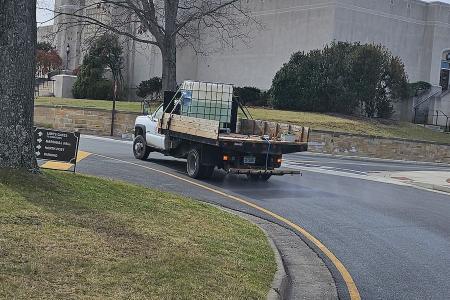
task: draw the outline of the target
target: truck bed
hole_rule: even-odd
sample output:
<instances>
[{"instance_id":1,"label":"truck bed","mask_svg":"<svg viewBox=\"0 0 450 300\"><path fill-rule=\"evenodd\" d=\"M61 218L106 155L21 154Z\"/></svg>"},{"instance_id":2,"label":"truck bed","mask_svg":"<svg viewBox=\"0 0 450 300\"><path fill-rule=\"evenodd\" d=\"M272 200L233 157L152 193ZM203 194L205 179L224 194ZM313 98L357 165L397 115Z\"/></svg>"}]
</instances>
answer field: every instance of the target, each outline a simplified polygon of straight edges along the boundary
<instances>
[{"instance_id":1,"label":"truck bed","mask_svg":"<svg viewBox=\"0 0 450 300\"><path fill-rule=\"evenodd\" d=\"M246 135L234 133L221 133L218 138L220 142L246 142L257 143L266 144L269 142L265 139L261 137L263 136L253 135ZM272 138L268 140L272 144L297 144L301 142L292 142L274 139Z\"/></svg>"},{"instance_id":2,"label":"truck bed","mask_svg":"<svg viewBox=\"0 0 450 300\"><path fill-rule=\"evenodd\" d=\"M166 113L160 122L159 127L160 132L174 137L225 147L232 148L236 150L265 152L269 150L273 153L283 154L287 153L307 151L307 147L309 136L309 128L300 126L283 124L272 122L245 119L240 121L237 129L238 133L221 133L219 127L219 121L196 118Z\"/></svg>"}]
</instances>

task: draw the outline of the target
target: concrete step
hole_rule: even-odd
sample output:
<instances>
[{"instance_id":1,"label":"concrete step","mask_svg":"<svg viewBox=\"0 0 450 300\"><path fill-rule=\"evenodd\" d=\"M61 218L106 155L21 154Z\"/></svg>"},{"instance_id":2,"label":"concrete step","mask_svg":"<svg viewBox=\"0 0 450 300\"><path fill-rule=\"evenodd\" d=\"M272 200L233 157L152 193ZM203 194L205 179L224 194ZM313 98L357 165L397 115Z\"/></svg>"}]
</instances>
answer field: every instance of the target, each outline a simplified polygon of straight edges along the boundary
<instances>
[{"instance_id":1,"label":"concrete step","mask_svg":"<svg viewBox=\"0 0 450 300\"><path fill-rule=\"evenodd\" d=\"M54 94L50 92L39 92L38 96L39 95L41 97L54 97Z\"/></svg>"},{"instance_id":2,"label":"concrete step","mask_svg":"<svg viewBox=\"0 0 450 300\"><path fill-rule=\"evenodd\" d=\"M427 128L436 132L440 132L442 133L444 132L444 128L442 126L434 125L425 125L425 128Z\"/></svg>"}]
</instances>

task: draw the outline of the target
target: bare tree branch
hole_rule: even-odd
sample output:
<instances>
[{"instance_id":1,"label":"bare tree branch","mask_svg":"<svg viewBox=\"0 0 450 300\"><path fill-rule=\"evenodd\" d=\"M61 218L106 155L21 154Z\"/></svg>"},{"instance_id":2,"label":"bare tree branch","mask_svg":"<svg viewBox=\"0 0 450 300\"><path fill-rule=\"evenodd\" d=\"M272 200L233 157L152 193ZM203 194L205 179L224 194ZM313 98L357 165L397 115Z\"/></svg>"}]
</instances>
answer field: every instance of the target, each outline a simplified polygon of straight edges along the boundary
<instances>
[{"instance_id":1,"label":"bare tree branch","mask_svg":"<svg viewBox=\"0 0 450 300\"><path fill-rule=\"evenodd\" d=\"M59 27L78 26L86 27L88 32L90 27L97 27L138 42L157 46L161 51L163 59L163 87L173 89L176 85L176 48L181 46L188 45L194 49L195 53L206 53L205 49L222 48L226 46L234 46L235 40L239 40L245 43L250 39L251 24L259 24L251 15L244 0L86 0L81 2L80 6L73 11L68 12L56 8L54 18ZM89 36L85 32L84 37ZM66 20L62 20L65 15Z\"/></svg>"}]
</instances>

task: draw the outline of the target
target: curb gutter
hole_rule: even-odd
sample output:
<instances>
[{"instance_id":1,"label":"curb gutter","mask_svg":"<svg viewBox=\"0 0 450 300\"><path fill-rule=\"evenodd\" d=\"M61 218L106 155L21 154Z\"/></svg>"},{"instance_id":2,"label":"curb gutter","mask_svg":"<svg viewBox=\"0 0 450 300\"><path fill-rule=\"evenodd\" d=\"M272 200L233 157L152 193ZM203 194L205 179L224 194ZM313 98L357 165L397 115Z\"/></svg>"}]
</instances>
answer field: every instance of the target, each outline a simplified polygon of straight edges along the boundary
<instances>
[{"instance_id":1,"label":"curb gutter","mask_svg":"<svg viewBox=\"0 0 450 300\"><path fill-rule=\"evenodd\" d=\"M266 235L270 245L274 253L277 266L277 270L272 281L271 288L267 295L267 300L278 300L287 299L289 286L289 278L287 274L280 254L278 249L273 241L268 235L266 231L260 227L264 231Z\"/></svg>"}]
</instances>

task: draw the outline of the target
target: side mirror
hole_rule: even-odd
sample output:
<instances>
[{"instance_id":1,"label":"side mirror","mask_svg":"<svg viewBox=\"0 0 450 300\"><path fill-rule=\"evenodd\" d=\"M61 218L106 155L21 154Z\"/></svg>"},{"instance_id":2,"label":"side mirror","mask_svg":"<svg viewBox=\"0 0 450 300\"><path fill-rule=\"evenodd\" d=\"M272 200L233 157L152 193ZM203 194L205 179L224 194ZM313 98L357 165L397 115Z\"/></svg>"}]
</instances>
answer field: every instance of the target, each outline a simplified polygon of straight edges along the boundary
<instances>
[{"instance_id":1,"label":"side mirror","mask_svg":"<svg viewBox=\"0 0 450 300\"><path fill-rule=\"evenodd\" d=\"M149 115L149 108L150 106L148 102L147 101L143 101L143 115Z\"/></svg>"}]
</instances>

